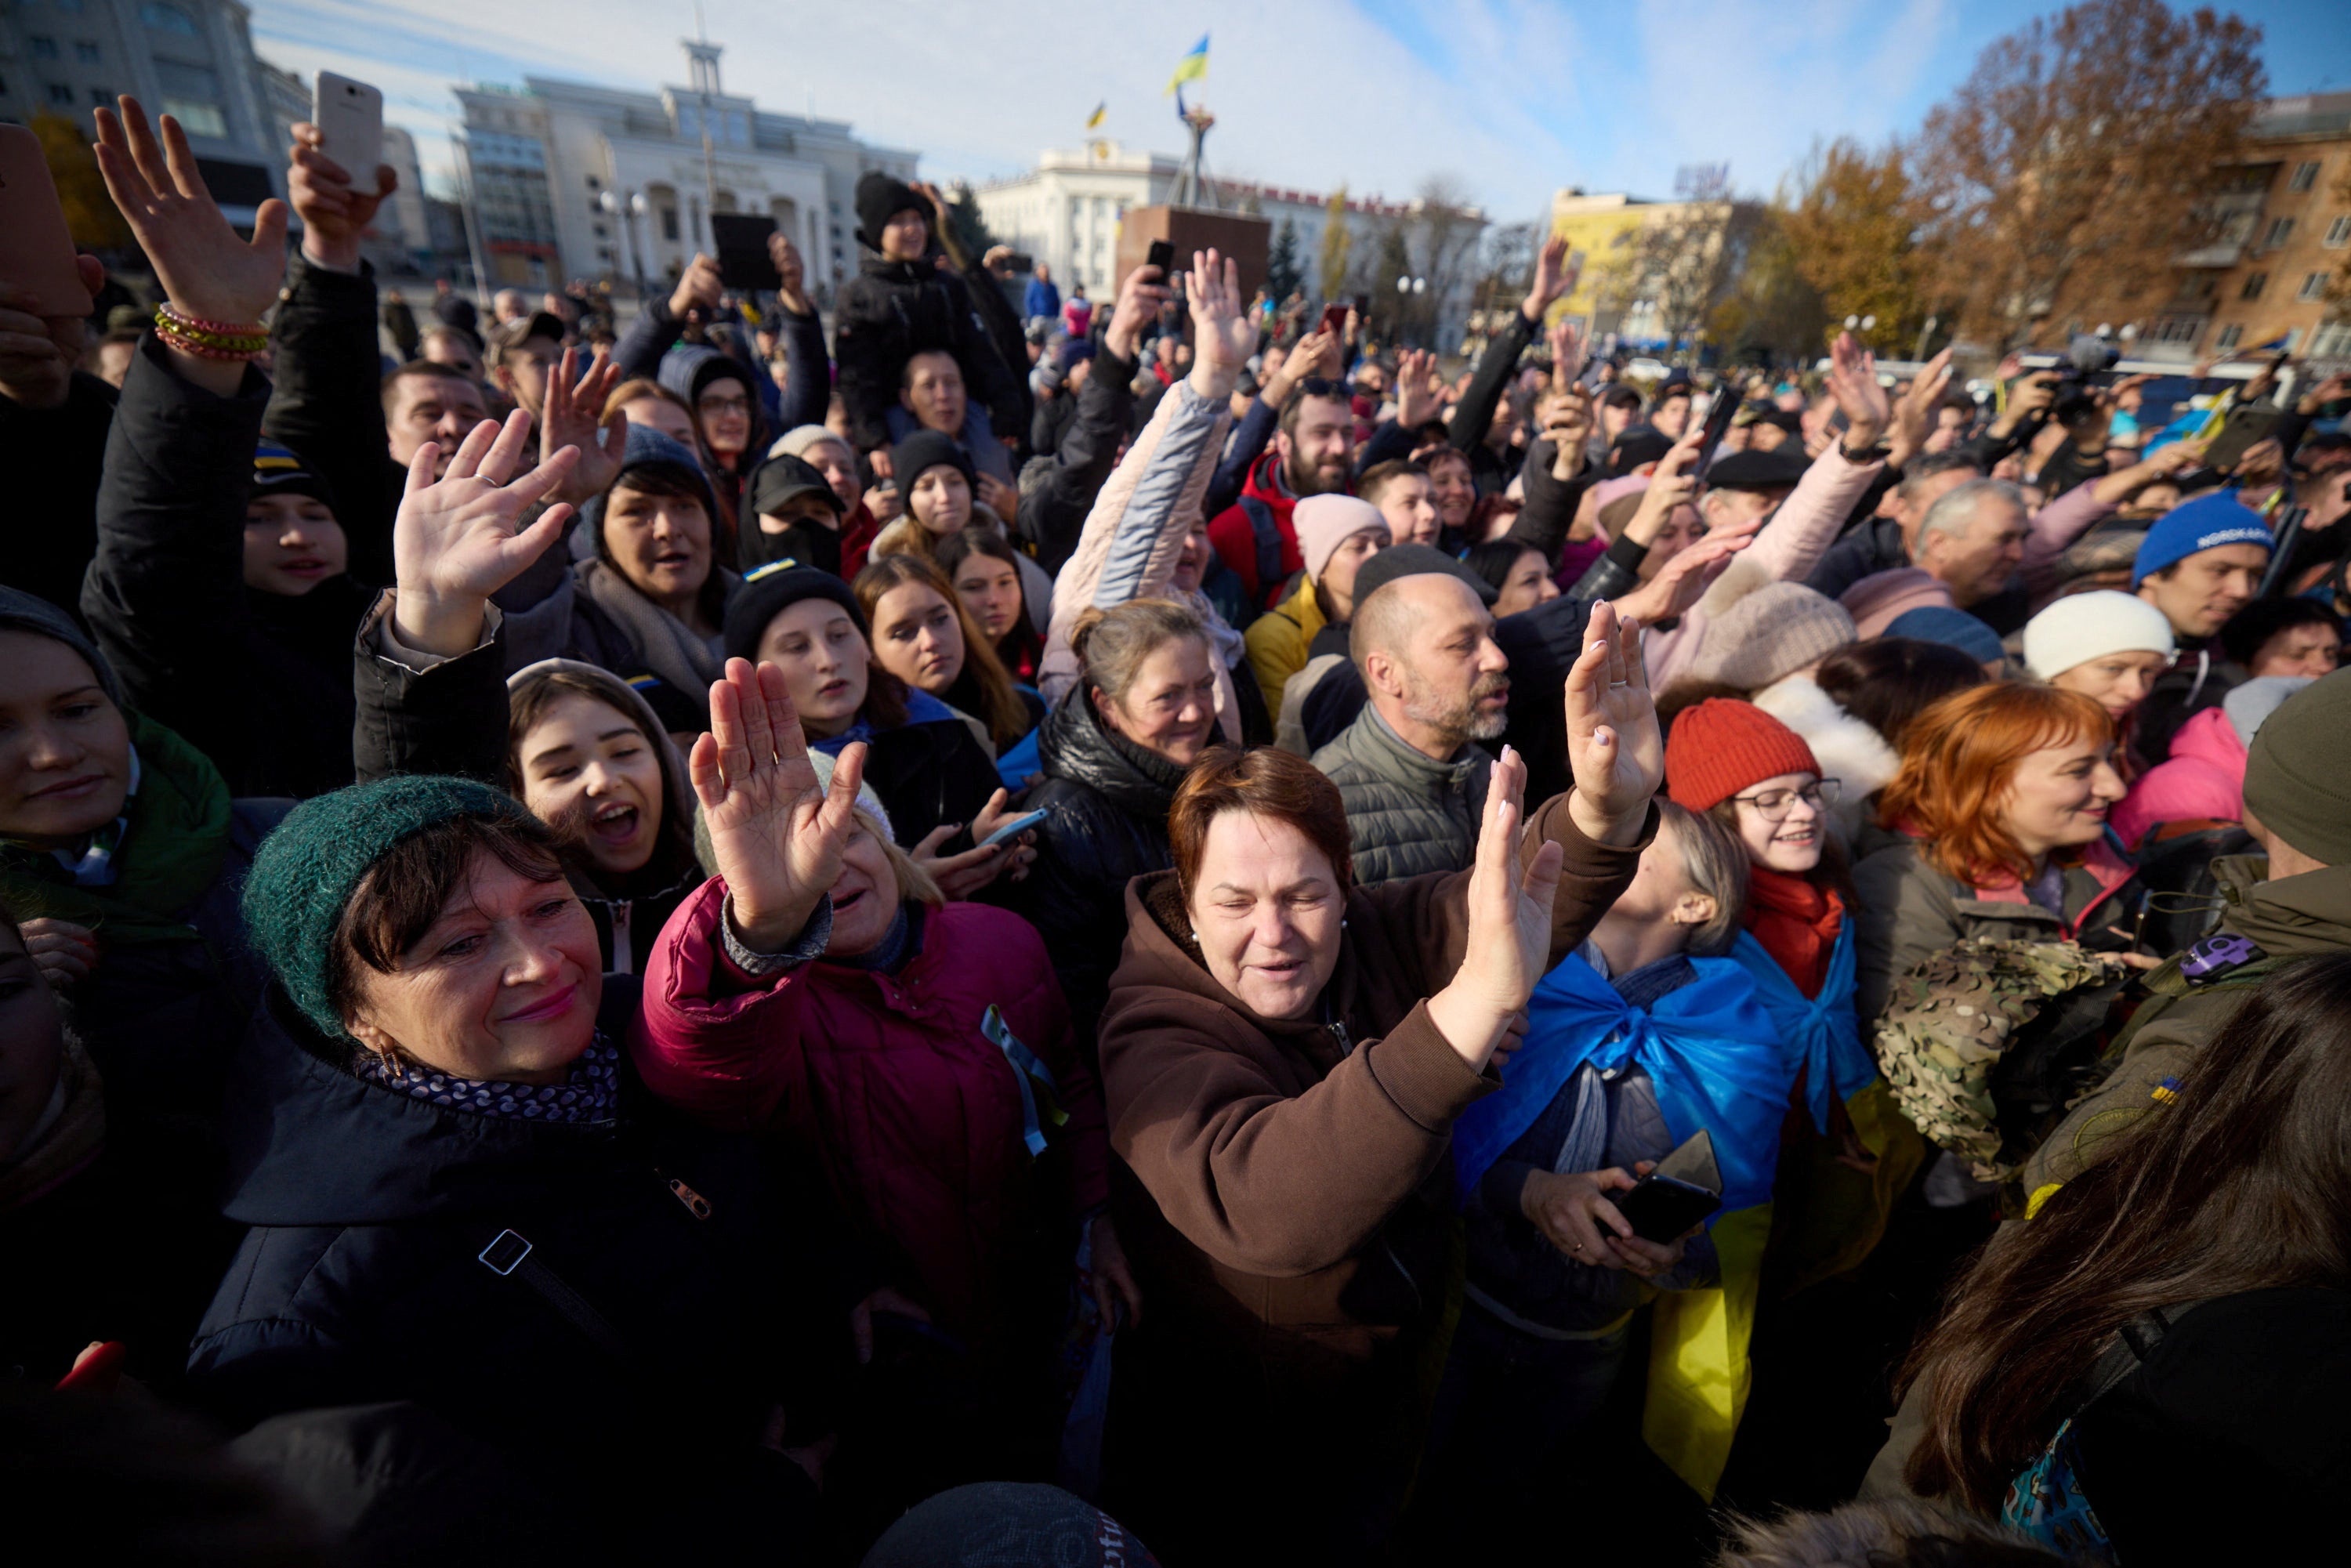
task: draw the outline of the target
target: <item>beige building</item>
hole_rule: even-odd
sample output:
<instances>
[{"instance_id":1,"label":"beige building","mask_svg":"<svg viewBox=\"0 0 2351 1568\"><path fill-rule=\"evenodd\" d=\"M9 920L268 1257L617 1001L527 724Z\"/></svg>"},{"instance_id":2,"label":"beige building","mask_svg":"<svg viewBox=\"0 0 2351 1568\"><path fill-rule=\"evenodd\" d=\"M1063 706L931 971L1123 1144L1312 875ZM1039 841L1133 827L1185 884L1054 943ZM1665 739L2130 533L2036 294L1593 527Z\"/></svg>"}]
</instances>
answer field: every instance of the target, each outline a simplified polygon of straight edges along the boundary
<instances>
[{"instance_id":1,"label":"beige building","mask_svg":"<svg viewBox=\"0 0 2351 1568\"><path fill-rule=\"evenodd\" d=\"M2215 243L2180 256L2179 287L2163 307L2136 321L2135 358L2186 363L2283 338L2294 354L2338 367L2351 365L2351 311L2326 303L2327 285L2351 256L2351 91L2279 99L2268 102L2249 131L2249 152L2220 202L2225 227ZM2075 331L2099 324L2078 317L2067 323Z\"/></svg>"}]
</instances>

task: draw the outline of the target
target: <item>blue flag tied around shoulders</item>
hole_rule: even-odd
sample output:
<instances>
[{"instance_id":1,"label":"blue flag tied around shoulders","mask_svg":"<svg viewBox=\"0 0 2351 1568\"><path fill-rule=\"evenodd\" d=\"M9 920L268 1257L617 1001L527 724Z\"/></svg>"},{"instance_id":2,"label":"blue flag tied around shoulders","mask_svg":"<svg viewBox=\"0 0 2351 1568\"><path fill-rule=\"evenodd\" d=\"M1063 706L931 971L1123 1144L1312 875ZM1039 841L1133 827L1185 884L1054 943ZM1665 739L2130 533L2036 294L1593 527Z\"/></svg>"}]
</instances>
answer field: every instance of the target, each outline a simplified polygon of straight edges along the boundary
<instances>
[{"instance_id":1,"label":"blue flag tied around shoulders","mask_svg":"<svg viewBox=\"0 0 2351 1568\"><path fill-rule=\"evenodd\" d=\"M1532 1125L1583 1064L1605 1071L1637 1066L1650 1075L1674 1145L1703 1127L1710 1133L1724 1184L1722 1214L1770 1201L1794 1064L1749 971L1731 959L1693 958L1698 978L1644 1009L1632 1007L1579 955L1572 954L1537 985L1528 1006L1529 1026L1524 1042L1505 1065L1503 1089L1478 1102L1456 1122L1452 1145L1457 1176L1465 1192Z\"/></svg>"},{"instance_id":2,"label":"blue flag tied around shoulders","mask_svg":"<svg viewBox=\"0 0 2351 1568\"><path fill-rule=\"evenodd\" d=\"M1806 998L1781 967L1749 932L1740 932L1731 956L1753 977L1761 1000L1771 1015L1788 1051L1792 1082L1798 1069L1804 1069L1805 1102L1815 1129L1825 1135L1834 1100L1848 1100L1879 1078L1877 1066L1860 1037L1855 1005L1857 968L1853 921L1846 919L1840 929L1823 985L1817 998Z\"/></svg>"}]
</instances>

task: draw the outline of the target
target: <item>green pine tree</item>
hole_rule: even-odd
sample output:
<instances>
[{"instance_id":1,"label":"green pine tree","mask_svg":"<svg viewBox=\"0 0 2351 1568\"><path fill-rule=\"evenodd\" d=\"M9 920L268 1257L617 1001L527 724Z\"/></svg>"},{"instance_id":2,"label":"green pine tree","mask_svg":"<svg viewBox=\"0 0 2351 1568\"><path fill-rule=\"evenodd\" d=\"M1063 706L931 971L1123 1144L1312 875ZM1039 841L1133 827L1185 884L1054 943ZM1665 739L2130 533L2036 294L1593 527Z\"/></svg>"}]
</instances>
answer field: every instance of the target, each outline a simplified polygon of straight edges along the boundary
<instances>
[{"instance_id":1,"label":"green pine tree","mask_svg":"<svg viewBox=\"0 0 2351 1568\"><path fill-rule=\"evenodd\" d=\"M1278 307L1303 285L1298 253L1298 235L1294 220L1286 217L1278 230L1270 254L1268 267L1268 290Z\"/></svg>"}]
</instances>

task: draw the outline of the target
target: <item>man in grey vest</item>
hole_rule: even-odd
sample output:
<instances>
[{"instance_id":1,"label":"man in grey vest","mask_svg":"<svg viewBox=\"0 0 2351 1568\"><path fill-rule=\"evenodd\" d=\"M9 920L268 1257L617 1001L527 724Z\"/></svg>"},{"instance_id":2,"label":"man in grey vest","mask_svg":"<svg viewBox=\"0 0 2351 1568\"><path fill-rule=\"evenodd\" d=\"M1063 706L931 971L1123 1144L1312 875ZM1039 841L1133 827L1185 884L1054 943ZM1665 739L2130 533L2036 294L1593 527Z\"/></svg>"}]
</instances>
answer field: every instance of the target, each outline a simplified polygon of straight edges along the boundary
<instances>
[{"instance_id":1,"label":"man in grey vest","mask_svg":"<svg viewBox=\"0 0 2351 1568\"><path fill-rule=\"evenodd\" d=\"M1350 655L1365 685L1369 701L1350 727L1312 756L1313 763L1338 786L1349 816L1355 882L1365 886L1433 872L1465 870L1471 862L1493 758L1478 742L1497 739L1507 725L1509 661L1494 640L1492 618L1466 570L1447 560L1447 570L1417 572L1384 582L1358 603L1350 631Z\"/></svg>"}]
</instances>

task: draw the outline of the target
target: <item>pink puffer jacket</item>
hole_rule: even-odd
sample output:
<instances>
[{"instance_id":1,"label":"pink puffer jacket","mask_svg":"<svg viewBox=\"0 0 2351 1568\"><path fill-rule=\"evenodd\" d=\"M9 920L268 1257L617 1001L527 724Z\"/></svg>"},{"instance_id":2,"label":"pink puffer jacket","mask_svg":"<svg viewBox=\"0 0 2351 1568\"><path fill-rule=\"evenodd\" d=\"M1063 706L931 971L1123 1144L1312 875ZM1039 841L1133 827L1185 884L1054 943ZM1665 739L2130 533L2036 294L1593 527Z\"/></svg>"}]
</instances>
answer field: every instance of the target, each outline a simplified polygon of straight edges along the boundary
<instances>
[{"instance_id":1,"label":"pink puffer jacket","mask_svg":"<svg viewBox=\"0 0 2351 1568\"><path fill-rule=\"evenodd\" d=\"M912 1277L897 1278L949 1331L984 1343L998 1337L1016 1295L1032 1295L1037 1264L1024 1246L1108 1199L1108 1145L1100 1086L1075 1050L1068 1013L1041 938L1024 919L989 905L961 902L923 911L921 950L894 976L817 961L762 982L742 975L717 938L726 883L715 877L675 910L652 956L630 1047L645 1083L664 1101L720 1129L784 1133L821 1164L840 1208ZM1026 1120L1020 1083L1004 1051L981 1033L988 1006L997 1005L1011 1032L1051 1070L1067 1122L1056 1127L1039 1093L1046 1155L1032 1161L1023 1140Z\"/></svg>"},{"instance_id":2,"label":"pink puffer jacket","mask_svg":"<svg viewBox=\"0 0 2351 1568\"><path fill-rule=\"evenodd\" d=\"M2160 823L2198 820L2242 821L2243 787L2249 755L2221 706L2214 706L2194 714L2176 731L2168 759L2141 777L2111 814L2111 826L2126 843L2136 848L2149 829Z\"/></svg>"}]
</instances>

